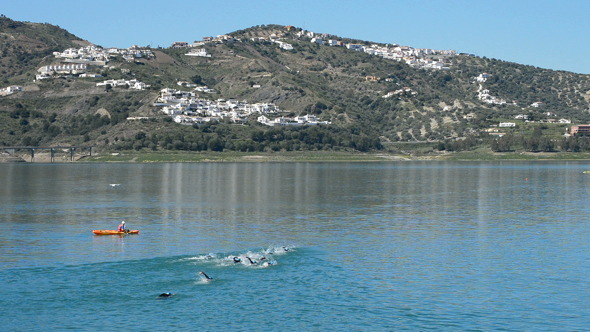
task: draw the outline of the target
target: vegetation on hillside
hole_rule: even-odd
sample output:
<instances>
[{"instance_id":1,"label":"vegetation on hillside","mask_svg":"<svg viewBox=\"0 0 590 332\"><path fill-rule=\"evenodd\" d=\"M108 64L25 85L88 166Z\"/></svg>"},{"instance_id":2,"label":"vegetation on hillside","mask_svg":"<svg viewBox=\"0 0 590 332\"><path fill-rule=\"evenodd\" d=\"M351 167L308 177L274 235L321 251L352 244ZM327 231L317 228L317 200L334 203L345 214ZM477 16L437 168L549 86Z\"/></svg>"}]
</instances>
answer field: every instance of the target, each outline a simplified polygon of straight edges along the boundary
<instances>
[{"instance_id":1,"label":"vegetation on hillside","mask_svg":"<svg viewBox=\"0 0 590 332\"><path fill-rule=\"evenodd\" d=\"M53 25L13 21L0 16L0 79L4 85L24 85L24 91L0 98L0 146L24 145L85 144L108 150L267 151L365 151L386 150L395 142L431 142L432 151L462 151L486 146L495 151L589 151L587 138L565 138L567 125L550 122L559 119L567 119L574 123L590 123L590 76L549 70L492 59L461 55L446 58L450 70L430 70L414 68L404 63L340 47L322 46L294 36L300 29L274 25L253 27L231 33L232 38L222 43L208 43L203 46L212 56L208 58L186 56L187 48L153 48L155 57L128 62L119 57L112 58L107 68L95 68L102 78L63 78L33 82L39 66L57 62L51 52L82 45L83 40ZM286 116L313 114L331 125L292 127L269 127L257 123L254 115L246 124L236 125L227 120L206 124L179 125L152 105L162 88L186 89L176 85L176 81L186 81L208 86L217 92L202 98L234 98L251 102L267 102L277 104ZM136 79L151 86L148 90L138 91L131 89L95 86L104 79ZM492 94L507 101L504 105L489 104L478 99L478 89L487 89ZM293 46L292 50L282 50L276 42L249 38L270 36L283 33L283 38ZM487 131L501 122L516 122L515 128L501 128L502 137L490 136ZM474 77L487 72L491 76L484 82L476 82ZM515 120L518 115L527 117L529 121ZM529 106L536 102L543 103L541 108ZM145 120L128 120L128 117L143 117ZM353 41L369 45L367 41Z\"/></svg>"}]
</instances>

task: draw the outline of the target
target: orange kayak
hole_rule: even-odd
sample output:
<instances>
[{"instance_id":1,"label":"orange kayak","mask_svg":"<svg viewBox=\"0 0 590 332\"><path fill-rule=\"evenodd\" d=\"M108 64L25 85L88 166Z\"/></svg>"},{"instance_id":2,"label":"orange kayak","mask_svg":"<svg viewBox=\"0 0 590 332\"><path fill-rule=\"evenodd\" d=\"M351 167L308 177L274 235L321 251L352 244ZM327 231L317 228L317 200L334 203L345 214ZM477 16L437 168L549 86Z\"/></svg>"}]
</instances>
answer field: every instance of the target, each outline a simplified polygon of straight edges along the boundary
<instances>
[{"instance_id":1,"label":"orange kayak","mask_svg":"<svg viewBox=\"0 0 590 332\"><path fill-rule=\"evenodd\" d=\"M117 235L134 234L138 234L139 232L139 230L131 230L123 232L121 232L117 230L93 230L93 233L97 235Z\"/></svg>"}]
</instances>

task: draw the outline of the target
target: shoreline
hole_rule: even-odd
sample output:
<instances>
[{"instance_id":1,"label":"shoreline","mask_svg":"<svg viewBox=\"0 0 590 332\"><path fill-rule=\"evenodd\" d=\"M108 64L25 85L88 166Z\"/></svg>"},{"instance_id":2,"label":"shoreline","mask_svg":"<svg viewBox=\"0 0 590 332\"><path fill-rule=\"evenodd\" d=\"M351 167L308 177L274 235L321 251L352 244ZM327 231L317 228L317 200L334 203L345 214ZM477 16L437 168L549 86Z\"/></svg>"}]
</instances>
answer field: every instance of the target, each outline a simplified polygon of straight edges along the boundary
<instances>
[{"instance_id":1,"label":"shoreline","mask_svg":"<svg viewBox=\"0 0 590 332\"><path fill-rule=\"evenodd\" d=\"M475 151L432 154L398 154L383 152L362 153L358 152L303 151L287 152L218 152L162 151L119 151L121 152L97 153L91 157L86 155L76 155L74 161L62 156L54 158L53 163L59 164L70 163L149 163L186 162L190 163L207 162L242 162L246 163L267 162L393 162L416 161L590 161L590 153L570 153L566 152L544 153L517 152L503 153L497 153L485 151ZM52 163L51 159L49 154L37 153L32 162L29 155L0 155L0 163Z\"/></svg>"}]
</instances>

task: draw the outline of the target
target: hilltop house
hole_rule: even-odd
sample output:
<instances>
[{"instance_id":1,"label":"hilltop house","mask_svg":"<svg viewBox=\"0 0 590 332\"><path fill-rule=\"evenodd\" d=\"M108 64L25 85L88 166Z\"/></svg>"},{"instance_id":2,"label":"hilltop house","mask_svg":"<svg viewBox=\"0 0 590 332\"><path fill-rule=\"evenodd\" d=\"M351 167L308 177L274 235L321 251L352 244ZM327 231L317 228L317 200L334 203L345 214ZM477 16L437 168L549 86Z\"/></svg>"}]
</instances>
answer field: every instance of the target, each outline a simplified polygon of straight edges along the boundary
<instances>
[{"instance_id":1,"label":"hilltop house","mask_svg":"<svg viewBox=\"0 0 590 332\"><path fill-rule=\"evenodd\" d=\"M173 42L171 45L172 48L182 48L189 47L189 43L187 42Z\"/></svg>"},{"instance_id":2,"label":"hilltop house","mask_svg":"<svg viewBox=\"0 0 590 332\"><path fill-rule=\"evenodd\" d=\"M358 51L362 51L364 50L364 46L360 44L346 44L346 48L352 50Z\"/></svg>"}]
</instances>

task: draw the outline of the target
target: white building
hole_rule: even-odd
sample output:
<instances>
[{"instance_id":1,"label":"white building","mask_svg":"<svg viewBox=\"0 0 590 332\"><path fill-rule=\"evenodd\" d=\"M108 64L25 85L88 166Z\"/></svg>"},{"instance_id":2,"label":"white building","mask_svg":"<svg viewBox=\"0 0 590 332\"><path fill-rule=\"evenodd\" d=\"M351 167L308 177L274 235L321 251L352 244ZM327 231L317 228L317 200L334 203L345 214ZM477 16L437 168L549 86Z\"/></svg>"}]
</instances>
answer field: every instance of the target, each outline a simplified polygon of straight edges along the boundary
<instances>
[{"instance_id":1,"label":"white building","mask_svg":"<svg viewBox=\"0 0 590 332\"><path fill-rule=\"evenodd\" d=\"M487 73L481 73L480 75L476 77L476 81L482 83L486 81L487 79L491 77L491 75Z\"/></svg>"},{"instance_id":2,"label":"white building","mask_svg":"<svg viewBox=\"0 0 590 332\"><path fill-rule=\"evenodd\" d=\"M293 50L293 46L292 45L287 43L282 42L279 44L282 49L287 50Z\"/></svg>"},{"instance_id":3,"label":"white building","mask_svg":"<svg viewBox=\"0 0 590 332\"><path fill-rule=\"evenodd\" d=\"M2 88L0 90L0 95L4 96L9 95L14 93L19 92L23 90L21 86L8 86L10 87Z\"/></svg>"},{"instance_id":4,"label":"white building","mask_svg":"<svg viewBox=\"0 0 590 332\"><path fill-rule=\"evenodd\" d=\"M315 37L311 39L312 44L313 43L316 43L320 45L323 45L324 43L323 39L320 37Z\"/></svg>"},{"instance_id":5,"label":"white building","mask_svg":"<svg viewBox=\"0 0 590 332\"><path fill-rule=\"evenodd\" d=\"M504 123L499 123L498 127L515 127L516 125L516 123L510 122L502 122Z\"/></svg>"},{"instance_id":6,"label":"white building","mask_svg":"<svg viewBox=\"0 0 590 332\"><path fill-rule=\"evenodd\" d=\"M85 72L87 69L87 64L76 64L70 63L72 64L60 64L44 66L38 69L39 74L77 74Z\"/></svg>"},{"instance_id":7,"label":"white building","mask_svg":"<svg viewBox=\"0 0 590 332\"><path fill-rule=\"evenodd\" d=\"M209 57L207 58L211 57L211 54L208 54L204 48L200 48L202 49L194 49L190 50L188 53L184 54L188 56Z\"/></svg>"},{"instance_id":8,"label":"white building","mask_svg":"<svg viewBox=\"0 0 590 332\"><path fill-rule=\"evenodd\" d=\"M346 44L346 48L352 50L358 51L362 51L364 50L364 46L359 44Z\"/></svg>"},{"instance_id":9,"label":"white building","mask_svg":"<svg viewBox=\"0 0 590 332\"><path fill-rule=\"evenodd\" d=\"M102 82L96 83L96 86L105 86L109 85L112 87L128 87L132 89L141 90L143 90L149 87L150 85L140 82L135 79L129 80L125 80L122 79L118 80L106 80Z\"/></svg>"}]
</instances>

